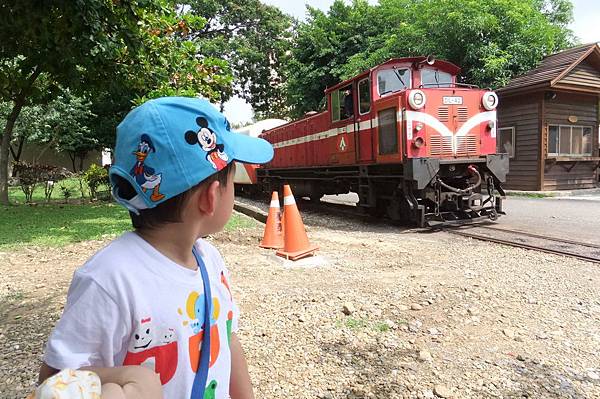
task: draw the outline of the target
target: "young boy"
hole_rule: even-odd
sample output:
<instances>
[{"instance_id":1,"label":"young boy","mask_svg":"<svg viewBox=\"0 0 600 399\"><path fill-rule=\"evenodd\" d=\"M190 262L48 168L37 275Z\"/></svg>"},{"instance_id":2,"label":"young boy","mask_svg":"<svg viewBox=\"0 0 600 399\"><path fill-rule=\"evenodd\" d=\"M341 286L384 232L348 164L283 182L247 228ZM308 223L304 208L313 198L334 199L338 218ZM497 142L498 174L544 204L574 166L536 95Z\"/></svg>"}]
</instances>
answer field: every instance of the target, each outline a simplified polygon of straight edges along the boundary
<instances>
[{"instance_id":1,"label":"young boy","mask_svg":"<svg viewBox=\"0 0 600 399\"><path fill-rule=\"evenodd\" d=\"M111 374L106 368L142 365L158 374L165 398L254 398L246 363L237 335L238 311L230 291L228 272L218 250L200 238L222 230L231 215L234 199L233 160L257 164L269 162L274 151L268 142L231 132L228 121L208 101L192 98L168 97L149 101L131 111L117 128L115 162L109 173L114 198L130 211L134 231L123 234L93 256L73 277L64 311L49 339L40 376L41 382L62 368L96 370L103 384L115 383L123 388L129 380L119 378L119 367Z\"/></svg>"}]
</instances>

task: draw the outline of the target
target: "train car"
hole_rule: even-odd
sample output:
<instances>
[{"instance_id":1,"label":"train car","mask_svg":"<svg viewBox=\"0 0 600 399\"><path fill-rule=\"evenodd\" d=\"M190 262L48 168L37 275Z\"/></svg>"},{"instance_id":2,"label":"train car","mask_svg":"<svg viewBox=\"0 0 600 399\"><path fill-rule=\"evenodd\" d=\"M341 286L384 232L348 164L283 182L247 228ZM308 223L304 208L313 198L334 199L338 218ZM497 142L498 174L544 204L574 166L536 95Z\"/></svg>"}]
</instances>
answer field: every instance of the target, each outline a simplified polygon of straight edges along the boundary
<instances>
[{"instance_id":1,"label":"train car","mask_svg":"<svg viewBox=\"0 0 600 399\"><path fill-rule=\"evenodd\" d=\"M358 205L371 213L424 226L455 224L496 218L503 213L501 198L504 194L501 185L505 180L508 169L508 155L496 153L496 109L499 99L494 92L456 82L461 68L451 63L427 57L411 57L391 60L325 90L327 110L262 132L260 136L272 143L275 149L274 159L266 166L257 170L257 181L268 190L277 189L284 183L290 183L296 196L307 196L316 201L326 194L356 192L359 197Z\"/></svg>"},{"instance_id":2,"label":"train car","mask_svg":"<svg viewBox=\"0 0 600 399\"><path fill-rule=\"evenodd\" d=\"M257 184L256 169L260 166L252 164L247 164L236 162L236 166L234 179L236 190L239 194L258 194L262 189ZM281 119L277 119L272 118L258 121L253 124L247 125L238 129L235 129L236 133L247 135L253 137L258 137L265 131L287 123L288 121Z\"/></svg>"}]
</instances>

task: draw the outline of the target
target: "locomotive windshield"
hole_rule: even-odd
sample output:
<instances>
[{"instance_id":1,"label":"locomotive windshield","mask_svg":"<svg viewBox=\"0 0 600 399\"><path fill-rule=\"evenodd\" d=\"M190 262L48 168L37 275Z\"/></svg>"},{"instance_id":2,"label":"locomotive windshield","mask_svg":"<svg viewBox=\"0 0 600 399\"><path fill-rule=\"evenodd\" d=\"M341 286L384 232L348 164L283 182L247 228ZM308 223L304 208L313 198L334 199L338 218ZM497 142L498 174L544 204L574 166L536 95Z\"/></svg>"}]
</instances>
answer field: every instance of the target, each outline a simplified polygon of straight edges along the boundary
<instances>
[{"instance_id":1,"label":"locomotive windshield","mask_svg":"<svg viewBox=\"0 0 600 399\"><path fill-rule=\"evenodd\" d=\"M379 71L377 77L379 95L396 92L405 89L410 88L411 84L411 76L410 69L404 68L397 69L387 69Z\"/></svg>"},{"instance_id":2,"label":"locomotive windshield","mask_svg":"<svg viewBox=\"0 0 600 399\"><path fill-rule=\"evenodd\" d=\"M452 75L446 72L443 72L436 69L421 69L421 87L435 87L439 88L444 87L451 87L452 83Z\"/></svg>"}]
</instances>

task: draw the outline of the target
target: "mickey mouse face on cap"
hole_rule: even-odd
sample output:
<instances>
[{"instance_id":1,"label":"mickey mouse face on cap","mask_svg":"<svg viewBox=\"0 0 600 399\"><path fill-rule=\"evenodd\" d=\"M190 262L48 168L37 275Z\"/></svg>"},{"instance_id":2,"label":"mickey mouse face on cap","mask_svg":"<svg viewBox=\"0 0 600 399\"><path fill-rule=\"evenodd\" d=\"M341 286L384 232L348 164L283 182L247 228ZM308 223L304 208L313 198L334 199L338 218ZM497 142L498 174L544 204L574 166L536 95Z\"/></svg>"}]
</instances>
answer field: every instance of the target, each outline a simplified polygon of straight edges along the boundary
<instances>
[{"instance_id":1,"label":"mickey mouse face on cap","mask_svg":"<svg viewBox=\"0 0 600 399\"><path fill-rule=\"evenodd\" d=\"M200 129L196 132L190 130L185 133L185 138L189 145L198 144L204 151L208 152L214 149L217 145L216 134L212 130L208 128L208 124L207 120L203 117L198 117L195 122L199 125Z\"/></svg>"}]
</instances>

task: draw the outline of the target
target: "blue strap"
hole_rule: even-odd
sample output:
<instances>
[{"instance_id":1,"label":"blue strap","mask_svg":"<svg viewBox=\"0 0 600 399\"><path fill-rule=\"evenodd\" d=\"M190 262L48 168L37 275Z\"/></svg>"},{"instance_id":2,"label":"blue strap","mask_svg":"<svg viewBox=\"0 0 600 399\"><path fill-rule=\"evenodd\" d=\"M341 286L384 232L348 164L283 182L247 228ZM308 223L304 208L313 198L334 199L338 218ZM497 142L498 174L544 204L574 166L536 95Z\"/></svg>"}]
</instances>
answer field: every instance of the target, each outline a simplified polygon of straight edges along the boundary
<instances>
[{"instance_id":1,"label":"blue strap","mask_svg":"<svg viewBox=\"0 0 600 399\"><path fill-rule=\"evenodd\" d=\"M194 380L190 399L203 399L208 374L210 355L210 329L211 331L210 319L212 300L209 278L204 262L194 246L192 250L194 256L200 269L203 281L205 302L204 317L204 332L201 347L201 351L198 368Z\"/></svg>"}]
</instances>

